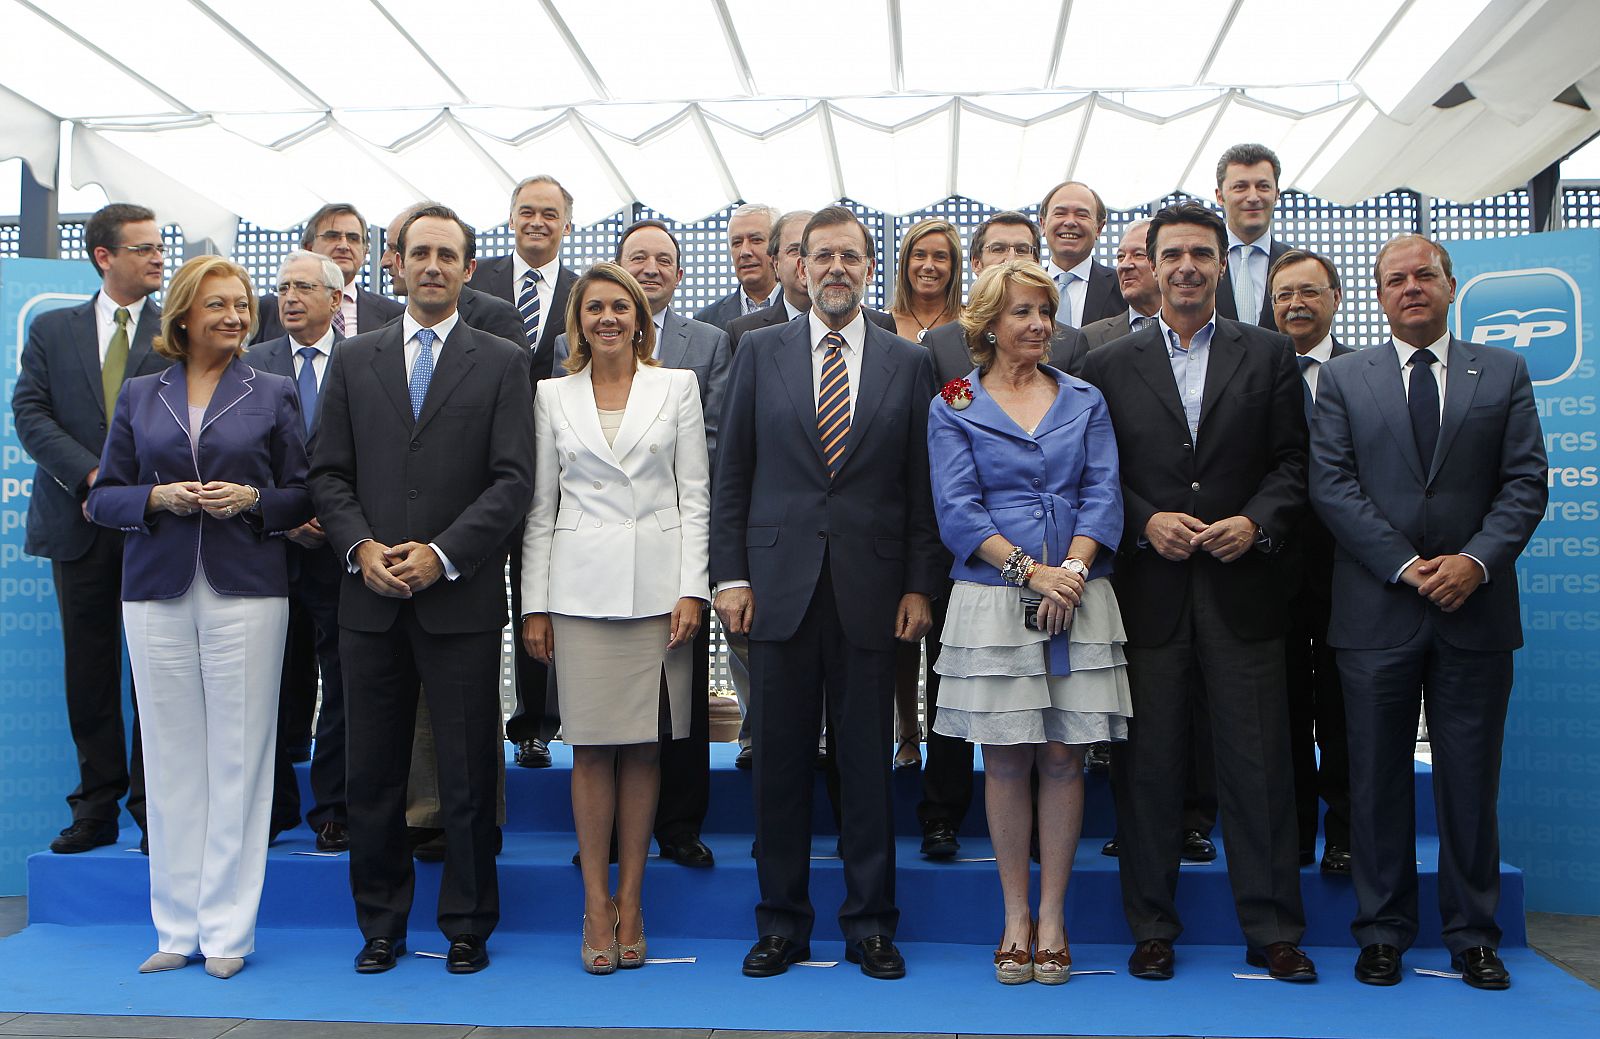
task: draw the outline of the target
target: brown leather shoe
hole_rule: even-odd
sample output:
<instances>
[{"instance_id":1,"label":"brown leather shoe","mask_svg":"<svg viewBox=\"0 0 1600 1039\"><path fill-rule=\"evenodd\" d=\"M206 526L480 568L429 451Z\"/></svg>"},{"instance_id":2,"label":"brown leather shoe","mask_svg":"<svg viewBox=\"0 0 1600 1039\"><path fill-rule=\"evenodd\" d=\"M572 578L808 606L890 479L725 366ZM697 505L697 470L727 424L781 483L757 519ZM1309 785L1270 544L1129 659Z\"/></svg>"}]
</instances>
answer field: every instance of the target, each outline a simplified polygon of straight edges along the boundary
<instances>
[{"instance_id":1,"label":"brown leather shoe","mask_svg":"<svg viewBox=\"0 0 1600 1039\"><path fill-rule=\"evenodd\" d=\"M1246 961L1250 966L1266 968L1271 977L1277 980L1297 982L1313 982L1317 980L1317 974L1313 963L1307 955L1292 942L1275 942L1262 949L1247 949Z\"/></svg>"},{"instance_id":2,"label":"brown leather shoe","mask_svg":"<svg viewBox=\"0 0 1600 1039\"><path fill-rule=\"evenodd\" d=\"M1172 942L1164 939L1149 939L1138 943L1128 961L1129 972L1132 976L1152 980L1170 980L1174 973L1175 956Z\"/></svg>"}]
</instances>

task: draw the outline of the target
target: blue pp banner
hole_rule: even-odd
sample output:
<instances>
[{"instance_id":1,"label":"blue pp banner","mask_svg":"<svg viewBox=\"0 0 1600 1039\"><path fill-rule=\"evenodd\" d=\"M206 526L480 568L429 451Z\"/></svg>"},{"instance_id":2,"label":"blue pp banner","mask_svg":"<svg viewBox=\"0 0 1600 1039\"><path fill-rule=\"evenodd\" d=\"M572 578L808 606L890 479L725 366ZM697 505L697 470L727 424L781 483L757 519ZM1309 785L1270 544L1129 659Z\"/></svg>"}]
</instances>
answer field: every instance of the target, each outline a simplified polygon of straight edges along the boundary
<instances>
[{"instance_id":1,"label":"blue pp banner","mask_svg":"<svg viewBox=\"0 0 1600 1039\"><path fill-rule=\"evenodd\" d=\"M78 304L98 291L99 281L86 261L0 258L0 356L3 360L4 422L0 434L0 895L22 894L26 886L26 856L42 849L71 819L64 798L78 783L76 752L69 732L64 695L60 625L49 562L24 554L23 544L34 465L19 443L10 404L20 367L21 352L31 321L50 310Z\"/></svg>"},{"instance_id":2,"label":"blue pp banner","mask_svg":"<svg viewBox=\"0 0 1600 1039\"><path fill-rule=\"evenodd\" d=\"M1503 239L1449 243L1459 289L1450 328L1460 338L1512 349L1525 357L1533 382L1549 460L1550 500L1546 515L1519 561L1518 576L1525 647L1515 655L1515 684L1507 722L1500 801L1502 856L1525 872L1528 909L1575 914L1600 914L1600 598L1600 441L1600 382L1590 309L1600 303L1600 230L1574 230Z\"/></svg>"}]
</instances>

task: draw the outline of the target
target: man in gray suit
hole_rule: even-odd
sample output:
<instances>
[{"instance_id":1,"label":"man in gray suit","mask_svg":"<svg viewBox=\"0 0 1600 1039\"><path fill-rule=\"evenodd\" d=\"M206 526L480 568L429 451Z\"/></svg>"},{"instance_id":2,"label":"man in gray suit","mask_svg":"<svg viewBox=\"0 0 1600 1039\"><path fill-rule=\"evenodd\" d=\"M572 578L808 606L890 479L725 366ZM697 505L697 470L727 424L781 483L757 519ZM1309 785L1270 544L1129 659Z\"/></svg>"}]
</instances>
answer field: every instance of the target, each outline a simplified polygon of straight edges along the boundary
<instances>
[{"instance_id":1,"label":"man in gray suit","mask_svg":"<svg viewBox=\"0 0 1600 1039\"><path fill-rule=\"evenodd\" d=\"M775 208L763 204L747 203L736 208L730 216L727 229L729 253L739 285L735 290L697 313L696 320L724 329L735 318L761 310L780 302L773 262L768 253L768 243L779 214Z\"/></svg>"},{"instance_id":2,"label":"man in gray suit","mask_svg":"<svg viewBox=\"0 0 1600 1039\"><path fill-rule=\"evenodd\" d=\"M970 263L975 275L987 266L1013 259L1039 259L1037 244L1040 236L1039 225L1018 211L1003 211L986 220L973 233L969 249ZM923 341L932 362L937 385L942 386L950 380L965 377L975 368L960 322L951 322L928 332ZM1058 320L1049 345L1049 364L1071 374L1077 374L1088 351L1088 344L1081 331Z\"/></svg>"},{"instance_id":3,"label":"man in gray suit","mask_svg":"<svg viewBox=\"0 0 1600 1039\"><path fill-rule=\"evenodd\" d=\"M1143 328L1155 320L1161 304L1159 289L1147 248L1147 237L1150 220L1144 219L1127 226L1116 253L1116 270L1119 287L1127 306L1124 312L1087 324L1082 330L1091 350Z\"/></svg>"},{"instance_id":4,"label":"man in gray suit","mask_svg":"<svg viewBox=\"0 0 1600 1039\"><path fill-rule=\"evenodd\" d=\"M29 327L11 407L20 444L37 463L29 507L24 551L50 561L62 626L68 722L78 756L80 783L67 797L73 820L50 845L55 853L77 853L117 841L121 798L142 830L145 822L141 749L135 712L131 763L126 754L121 685L121 594L122 533L90 524L82 507L98 475L101 450L117 396L126 378L160 371L171 363L153 352L150 345L160 325L160 307L148 297L162 288L164 245L154 214L142 205L112 204L92 215L85 228L85 246L103 285L90 302L41 314Z\"/></svg>"},{"instance_id":5,"label":"man in gray suit","mask_svg":"<svg viewBox=\"0 0 1600 1039\"><path fill-rule=\"evenodd\" d=\"M678 241L663 221L638 220L619 237L616 260L639 282L649 302L656 327L656 357L664 366L694 371L699 383L708 451L715 460L718 424L730 360L729 338L725 332L706 323L681 317L669 305L683 277ZM662 857L688 867L709 867L715 864L711 849L699 838L709 802L709 626L703 626L696 640L690 735L682 740L663 739L661 750L661 784L655 823L655 833ZM555 375L566 375L563 365L570 351L565 333L557 338Z\"/></svg>"},{"instance_id":6,"label":"man in gray suit","mask_svg":"<svg viewBox=\"0 0 1600 1039\"><path fill-rule=\"evenodd\" d=\"M328 257L338 266L345 280L339 309L335 313L333 329L342 336L351 336L378 328L399 316L405 308L394 300L356 285L356 280L366 261L368 242L367 223L357 209L349 203L328 203L311 216L302 234L301 248ZM260 326L251 342L260 343L286 335L280 320L277 297L270 292L261 297L259 306Z\"/></svg>"},{"instance_id":7,"label":"man in gray suit","mask_svg":"<svg viewBox=\"0 0 1600 1039\"><path fill-rule=\"evenodd\" d=\"M1456 288L1447 251L1420 235L1401 235L1380 249L1375 267L1379 299L1390 324L1392 342L1331 360L1320 369L1311 446L1310 496L1316 510L1336 540L1329 642L1337 651L1350 734L1353 876L1358 908L1351 930L1363 948L1354 968L1358 982L1390 986L1401 979L1401 957L1418 932L1418 896L1413 799L1413 754L1419 704L1426 709L1439 814L1439 893L1443 941L1467 985L1490 990L1509 987L1509 974L1498 956L1499 848L1496 813L1503 733L1513 674L1512 652L1523 644L1515 561L1538 525L1548 501L1546 453L1526 362L1510 350L1461 341L1448 334L1447 316Z\"/></svg>"}]
</instances>

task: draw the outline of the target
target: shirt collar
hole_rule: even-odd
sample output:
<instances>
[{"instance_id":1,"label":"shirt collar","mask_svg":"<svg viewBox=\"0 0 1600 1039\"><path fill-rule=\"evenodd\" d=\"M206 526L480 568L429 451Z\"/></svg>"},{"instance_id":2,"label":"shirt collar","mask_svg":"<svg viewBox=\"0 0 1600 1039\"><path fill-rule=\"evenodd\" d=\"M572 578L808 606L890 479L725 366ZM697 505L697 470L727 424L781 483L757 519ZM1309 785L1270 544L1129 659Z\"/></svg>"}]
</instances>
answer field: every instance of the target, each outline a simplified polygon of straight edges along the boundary
<instances>
[{"instance_id":1,"label":"shirt collar","mask_svg":"<svg viewBox=\"0 0 1600 1039\"><path fill-rule=\"evenodd\" d=\"M1152 318L1154 315L1146 315L1141 313L1137 309L1130 305L1127 311L1127 317L1130 329L1136 326L1138 322Z\"/></svg>"},{"instance_id":2,"label":"shirt collar","mask_svg":"<svg viewBox=\"0 0 1600 1039\"><path fill-rule=\"evenodd\" d=\"M325 355L331 355L334 337L334 330L331 324L314 344L302 344L295 339L292 334L288 337L291 354L298 354L299 351L308 347L315 349Z\"/></svg>"},{"instance_id":3,"label":"shirt collar","mask_svg":"<svg viewBox=\"0 0 1600 1039\"><path fill-rule=\"evenodd\" d=\"M1070 273L1086 283L1090 276L1094 261L1092 253L1071 269L1064 269L1058 266L1052 258L1046 265L1046 273L1053 280L1057 280L1061 273Z\"/></svg>"},{"instance_id":4,"label":"shirt collar","mask_svg":"<svg viewBox=\"0 0 1600 1039\"><path fill-rule=\"evenodd\" d=\"M438 345L443 345L450 337L459 320L459 309L451 313L448 317L431 326L432 330L438 337ZM424 326L416 319L408 308L405 312L403 318L403 343L408 342L415 337L419 329L430 326Z\"/></svg>"},{"instance_id":5,"label":"shirt collar","mask_svg":"<svg viewBox=\"0 0 1600 1039\"><path fill-rule=\"evenodd\" d=\"M846 349L859 355L864 340L866 321L864 314L858 307L856 315L851 322L838 331L846 340ZM808 313L811 346L814 351L819 348L823 339L831 331L814 310Z\"/></svg>"},{"instance_id":6,"label":"shirt collar","mask_svg":"<svg viewBox=\"0 0 1600 1039\"><path fill-rule=\"evenodd\" d=\"M1331 332L1303 356L1310 357L1319 364L1325 363L1331 359L1333 343Z\"/></svg>"},{"instance_id":7,"label":"shirt collar","mask_svg":"<svg viewBox=\"0 0 1600 1039\"><path fill-rule=\"evenodd\" d=\"M1247 243L1235 233L1230 225L1227 229L1228 248L1230 255L1236 247L1247 245L1260 249L1265 253L1270 256L1272 241L1270 227L1259 237L1255 241Z\"/></svg>"},{"instance_id":8,"label":"shirt collar","mask_svg":"<svg viewBox=\"0 0 1600 1039\"><path fill-rule=\"evenodd\" d=\"M659 347L660 338L664 333L666 316L671 307L663 307L662 310L652 315L652 321L655 326L657 334L657 342Z\"/></svg>"},{"instance_id":9,"label":"shirt collar","mask_svg":"<svg viewBox=\"0 0 1600 1039\"><path fill-rule=\"evenodd\" d=\"M1441 366L1447 366L1448 345L1450 336L1448 330L1440 338L1428 345L1427 349L1430 349ZM1405 371L1412 355L1419 349L1391 337L1391 342L1396 350L1401 370Z\"/></svg>"},{"instance_id":10,"label":"shirt collar","mask_svg":"<svg viewBox=\"0 0 1600 1039\"><path fill-rule=\"evenodd\" d=\"M520 253L513 251L511 255L513 259L513 285L519 286L528 271L536 269L539 273L541 281L554 285L559 272L560 260L559 253L551 260L539 268L532 268L523 258Z\"/></svg>"},{"instance_id":11,"label":"shirt collar","mask_svg":"<svg viewBox=\"0 0 1600 1039\"><path fill-rule=\"evenodd\" d=\"M357 302L358 298L357 292L357 288L353 281L344 285L342 289L342 298L351 302Z\"/></svg>"},{"instance_id":12,"label":"shirt collar","mask_svg":"<svg viewBox=\"0 0 1600 1039\"><path fill-rule=\"evenodd\" d=\"M97 291L95 298L95 307L97 315L103 323L115 325L115 312L120 306L103 291ZM123 308L127 310L130 316L129 325L130 334L137 324L147 297L142 297Z\"/></svg>"},{"instance_id":13,"label":"shirt collar","mask_svg":"<svg viewBox=\"0 0 1600 1039\"><path fill-rule=\"evenodd\" d=\"M1216 314L1214 310L1207 322L1191 336L1188 352L1192 352L1195 348L1207 348L1213 339L1216 327ZM1176 345L1179 341L1177 335L1165 321L1163 312L1159 312L1156 316L1163 339L1163 343L1170 358L1175 356L1182 348Z\"/></svg>"},{"instance_id":14,"label":"shirt collar","mask_svg":"<svg viewBox=\"0 0 1600 1039\"><path fill-rule=\"evenodd\" d=\"M785 295L781 298L788 320L792 320L801 315L802 311L790 303Z\"/></svg>"}]
</instances>

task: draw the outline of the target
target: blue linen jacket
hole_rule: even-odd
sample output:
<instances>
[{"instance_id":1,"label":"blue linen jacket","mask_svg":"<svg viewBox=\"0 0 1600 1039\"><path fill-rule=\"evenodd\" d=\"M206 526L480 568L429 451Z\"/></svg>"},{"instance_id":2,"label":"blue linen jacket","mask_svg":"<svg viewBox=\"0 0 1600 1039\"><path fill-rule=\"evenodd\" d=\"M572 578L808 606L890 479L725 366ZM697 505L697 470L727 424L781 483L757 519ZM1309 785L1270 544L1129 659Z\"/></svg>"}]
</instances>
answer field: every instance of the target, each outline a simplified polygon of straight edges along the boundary
<instances>
[{"instance_id":1,"label":"blue linen jacket","mask_svg":"<svg viewBox=\"0 0 1600 1039\"><path fill-rule=\"evenodd\" d=\"M1039 368L1058 382L1057 398L1030 436L982 388L976 369L967 376L974 399L960 411L937 396L930 406L928 437L935 510L942 540L954 556L951 579L989 585L1005 584L998 569L976 557L977 548L990 536L1000 534L1038 560L1059 566L1075 535L1089 536L1102 545L1089 578L1108 576L1123 529L1123 507L1116 442L1104 396L1089 383L1048 366ZM1051 640L1051 674L1067 674L1067 636L1065 632Z\"/></svg>"},{"instance_id":2,"label":"blue linen jacket","mask_svg":"<svg viewBox=\"0 0 1600 1039\"><path fill-rule=\"evenodd\" d=\"M297 388L289 378L258 371L237 358L224 370L206 410L198 438L198 472L188 433L186 369L181 362L160 373L128 380L121 391L101 459L99 477L87 500L91 521L125 532L122 592L123 601L173 599L186 593L199 570L218 594L279 597L289 594L285 542L277 536L302 524L313 515L306 484L307 466ZM151 489L159 483L222 480L254 486L261 492L259 512L221 519L200 512L190 516L144 513Z\"/></svg>"}]
</instances>

